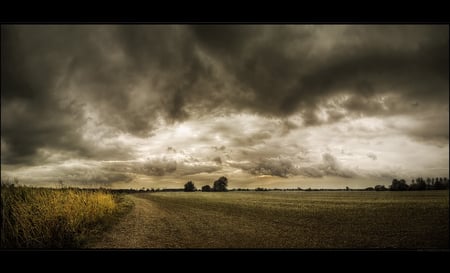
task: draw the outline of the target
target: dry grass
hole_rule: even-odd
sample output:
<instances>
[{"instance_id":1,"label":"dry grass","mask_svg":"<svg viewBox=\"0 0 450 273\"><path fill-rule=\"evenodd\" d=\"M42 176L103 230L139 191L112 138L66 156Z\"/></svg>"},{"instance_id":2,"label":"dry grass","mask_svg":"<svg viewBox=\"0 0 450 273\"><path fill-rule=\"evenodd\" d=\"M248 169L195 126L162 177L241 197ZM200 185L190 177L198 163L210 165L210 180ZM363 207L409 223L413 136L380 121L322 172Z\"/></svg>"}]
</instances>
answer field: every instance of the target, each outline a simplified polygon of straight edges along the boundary
<instances>
[{"instance_id":1,"label":"dry grass","mask_svg":"<svg viewBox=\"0 0 450 273\"><path fill-rule=\"evenodd\" d=\"M1 189L1 248L71 248L82 247L87 240L99 233L112 223L114 219L123 209L120 203L122 199L105 190L57 189L21 187L2 184Z\"/></svg>"}]
</instances>

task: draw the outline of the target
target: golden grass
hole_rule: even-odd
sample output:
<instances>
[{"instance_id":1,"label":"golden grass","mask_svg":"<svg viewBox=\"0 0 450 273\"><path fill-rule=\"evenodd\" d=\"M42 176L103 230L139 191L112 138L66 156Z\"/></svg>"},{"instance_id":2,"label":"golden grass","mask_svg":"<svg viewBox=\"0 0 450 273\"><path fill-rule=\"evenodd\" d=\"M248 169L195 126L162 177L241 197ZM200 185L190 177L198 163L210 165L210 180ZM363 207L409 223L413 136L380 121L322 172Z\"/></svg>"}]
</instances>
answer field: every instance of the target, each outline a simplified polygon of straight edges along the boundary
<instances>
[{"instance_id":1,"label":"golden grass","mask_svg":"<svg viewBox=\"0 0 450 273\"><path fill-rule=\"evenodd\" d=\"M81 247L89 238L103 230L114 217L120 209L118 197L105 190L58 189L19 187L12 185L1 185L1 248L42 248Z\"/></svg>"}]
</instances>

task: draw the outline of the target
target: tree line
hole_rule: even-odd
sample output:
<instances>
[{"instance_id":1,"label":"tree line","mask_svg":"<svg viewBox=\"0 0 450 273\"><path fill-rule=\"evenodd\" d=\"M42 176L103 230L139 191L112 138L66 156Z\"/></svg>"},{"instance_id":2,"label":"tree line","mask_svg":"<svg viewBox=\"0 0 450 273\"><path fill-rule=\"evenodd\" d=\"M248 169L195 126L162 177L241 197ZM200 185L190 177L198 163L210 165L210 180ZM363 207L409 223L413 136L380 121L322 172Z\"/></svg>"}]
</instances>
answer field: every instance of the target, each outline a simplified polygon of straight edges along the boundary
<instances>
[{"instance_id":1,"label":"tree line","mask_svg":"<svg viewBox=\"0 0 450 273\"><path fill-rule=\"evenodd\" d=\"M432 190L442 190L449 189L449 179L446 177L442 177L430 178L424 179L423 177L419 177L415 179L412 179L410 184L407 183L405 179L393 179L391 185L387 187L384 185L378 185L361 190L371 191L375 190L376 191L409 191ZM217 180L213 182L213 186L205 185L201 187L201 191L206 192L221 192L228 191L227 187L228 185L228 180L224 175ZM309 191L314 190L310 188L308 189L303 189L299 188L295 189L274 189L262 188L258 187L252 191L287 191L285 190L293 191ZM197 191L197 189L192 181L188 181L184 186L184 192L192 192ZM250 191L250 189L234 189L231 191ZM344 190L348 191L353 189L346 187L346 189L326 189L329 190Z\"/></svg>"},{"instance_id":2,"label":"tree line","mask_svg":"<svg viewBox=\"0 0 450 273\"><path fill-rule=\"evenodd\" d=\"M426 181L423 177L419 177L415 179L412 179L410 185L403 179L393 179L391 184L389 190L393 191L422 190L440 190L449 189L449 181L447 177L443 177L427 178Z\"/></svg>"},{"instance_id":3,"label":"tree line","mask_svg":"<svg viewBox=\"0 0 450 273\"><path fill-rule=\"evenodd\" d=\"M228 191L227 188L228 184L228 180L224 175L217 180L213 182L213 186L212 187L209 185L205 185L201 187L201 191L206 192L224 192ZM197 191L197 189L192 181L188 181L184 186L184 191L187 192L192 192Z\"/></svg>"}]
</instances>

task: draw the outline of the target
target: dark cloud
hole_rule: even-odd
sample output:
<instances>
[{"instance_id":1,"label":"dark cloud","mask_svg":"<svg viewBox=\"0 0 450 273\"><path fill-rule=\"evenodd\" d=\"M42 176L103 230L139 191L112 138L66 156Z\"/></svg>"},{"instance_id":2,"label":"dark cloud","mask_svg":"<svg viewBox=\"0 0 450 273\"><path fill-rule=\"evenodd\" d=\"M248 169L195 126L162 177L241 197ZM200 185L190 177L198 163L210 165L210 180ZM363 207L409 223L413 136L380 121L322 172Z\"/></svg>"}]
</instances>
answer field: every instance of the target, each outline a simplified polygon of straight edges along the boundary
<instances>
[{"instance_id":1,"label":"dark cloud","mask_svg":"<svg viewBox=\"0 0 450 273\"><path fill-rule=\"evenodd\" d=\"M278 158L270 158L264 159L254 162L230 163L231 166L242 169L253 175L268 175L286 178L291 176L300 175L308 177L312 177L335 176L349 178L357 176L357 173L349 169L342 166L334 156L328 153L322 154L322 163L314 164L310 166L301 167L294 165L293 160L289 158L284 159Z\"/></svg>"},{"instance_id":2,"label":"dark cloud","mask_svg":"<svg viewBox=\"0 0 450 273\"><path fill-rule=\"evenodd\" d=\"M27 183L32 182L42 182L53 185L59 185L61 181L65 185L72 185L93 187L104 186L110 186L116 182L129 183L134 179L134 174L130 173L115 171L100 163L96 162L84 163L76 162L72 162L68 164L55 163L57 164L48 164L45 166L38 166L32 167L24 171L20 171L12 173L7 168L4 172L2 168L2 178L11 180L12 177L16 177L19 181Z\"/></svg>"},{"instance_id":3,"label":"dark cloud","mask_svg":"<svg viewBox=\"0 0 450 273\"><path fill-rule=\"evenodd\" d=\"M176 174L181 176L188 175L192 175L204 173L212 173L220 170L223 168L219 165L215 164L210 165L208 164L195 165L191 164L181 164L178 168L177 172Z\"/></svg>"},{"instance_id":4,"label":"dark cloud","mask_svg":"<svg viewBox=\"0 0 450 273\"><path fill-rule=\"evenodd\" d=\"M377 156L373 153L368 153L367 155L370 159L375 160L377 160Z\"/></svg>"},{"instance_id":5,"label":"dark cloud","mask_svg":"<svg viewBox=\"0 0 450 273\"><path fill-rule=\"evenodd\" d=\"M297 174L297 169L290 160L274 159L268 159L260 160L256 162L236 163L230 163L230 165L234 167L239 168L251 174L256 175L269 175L281 177L286 178L293 174Z\"/></svg>"},{"instance_id":6,"label":"dark cloud","mask_svg":"<svg viewBox=\"0 0 450 273\"><path fill-rule=\"evenodd\" d=\"M344 177L349 178L356 176L354 172L341 166L341 165L336 158L332 155L328 153L324 153L322 157L323 157L323 163L317 167L327 175Z\"/></svg>"},{"instance_id":7,"label":"dark cloud","mask_svg":"<svg viewBox=\"0 0 450 273\"><path fill-rule=\"evenodd\" d=\"M219 147L215 146L211 147L216 151L225 151L226 149L227 148L223 145Z\"/></svg>"},{"instance_id":8,"label":"dark cloud","mask_svg":"<svg viewBox=\"0 0 450 273\"><path fill-rule=\"evenodd\" d=\"M108 171L96 168L70 168L72 169L61 168L60 173L62 174L58 177L58 181L73 183L80 185L95 186L108 186L118 182L132 182L133 176L129 174L117 172L108 172Z\"/></svg>"},{"instance_id":9,"label":"dark cloud","mask_svg":"<svg viewBox=\"0 0 450 273\"><path fill-rule=\"evenodd\" d=\"M201 117L215 117L232 113L249 113L284 120L278 133L264 128L244 134L234 124L220 123L208 132L229 137L231 141L225 144L214 143L217 151L224 152L226 146L234 146L252 159L273 157L273 150L266 154L248 148L271 141L275 132L283 136L304 127L336 122L352 117L407 115L417 117L424 108L430 109L428 119L435 121L430 128L428 122L421 122L409 127L401 127L403 133L415 139L443 144L448 143L448 124L444 125L439 120L448 122L448 26L432 25L417 26L401 25L340 26L274 25L189 25L183 26L161 25L101 25L57 26L1 25L1 118L2 164L33 164L52 159L47 153L60 154L59 159L66 157L111 160L133 160L133 151L120 145L97 145L110 136L125 134L142 138L150 136L155 130L164 126ZM297 167L286 161L267 159L241 168L253 174L267 174L283 177L296 174L312 176L333 175L348 177L354 175L341 167L332 155L324 155L321 166ZM140 165L131 171L142 174L160 176L179 172L185 174L215 171L219 166L191 166L186 163L157 161ZM289 120L293 114L300 114L303 124ZM86 137L86 131L95 134L96 138ZM211 141L211 136L207 135L200 138ZM130 166L117 167L122 172Z\"/></svg>"},{"instance_id":10,"label":"dark cloud","mask_svg":"<svg viewBox=\"0 0 450 273\"><path fill-rule=\"evenodd\" d=\"M193 164L175 160L162 158L164 159L153 159L142 162L131 161L129 162L113 162L105 164L104 169L109 171L123 173L135 174L139 174L149 176L159 176L172 175L176 176L191 175L203 173L209 173L217 171L221 169L222 167L215 164L209 164L197 163Z\"/></svg>"},{"instance_id":11,"label":"dark cloud","mask_svg":"<svg viewBox=\"0 0 450 273\"><path fill-rule=\"evenodd\" d=\"M237 137L232 138L233 142L233 144L242 147L247 147L265 143L265 140L271 139L272 135L270 132L266 131L259 131L261 132L257 132L247 135L249 136Z\"/></svg>"},{"instance_id":12,"label":"dark cloud","mask_svg":"<svg viewBox=\"0 0 450 273\"><path fill-rule=\"evenodd\" d=\"M340 30L338 26L329 27L325 26L308 27L302 26L214 26L201 26L194 28L201 46L222 64L235 80L238 88L245 92L249 92L248 101L242 100L236 104L262 114L281 115L289 115L300 109L304 114L306 124L313 125L320 122L316 114L317 107L328 97L341 94L349 94L349 99L341 106L356 114L377 115L395 110L395 105L411 99L423 99L439 104L439 99L448 98L448 26L356 26L346 27L339 36L328 39L318 34L325 32L331 36L333 31ZM400 96L382 105L378 100L378 95L388 95L393 92ZM216 37L221 33L225 33L230 41L225 43ZM381 107L392 104L394 109ZM330 44L326 49L323 44Z\"/></svg>"},{"instance_id":13,"label":"dark cloud","mask_svg":"<svg viewBox=\"0 0 450 273\"><path fill-rule=\"evenodd\" d=\"M414 117L413 122L397 122L393 121L387 122L387 127L397 130L417 141L441 147L443 147L449 143L449 115L447 109L437 107L439 108L418 109L418 113L412 117Z\"/></svg>"},{"instance_id":14,"label":"dark cloud","mask_svg":"<svg viewBox=\"0 0 450 273\"><path fill-rule=\"evenodd\" d=\"M174 173L177 169L178 165L175 160L165 159L155 159L153 160L148 160L144 162L137 162L133 161L129 162L113 162L105 164L104 168L109 171L125 173L143 174L149 176L162 176Z\"/></svg>"},{"instance_id":15,"label":"dark cloud","mask_svg":"<svg viewBox=\"0 0 450 273\"><path fill-rule=\"evenodd\" d=\"M222 160L220 156L216 156L218 157L213 158L213 161L220 165L222 164Z\"/></svg>"},{"instance_id":16,"label":"dark cloud","mask_svg":"<svg viewBox=\"0 0 450 273\"><path fill-rule=\"evenodd\" d=\"M288 120L285 120L282 122L282 126L281 135L286 135L291 131L299 128L299 125L293 122Z\"/></svg>"},{"instance_id":17,"label":"dark cloud","mask_svg":"<svg viewBox=\"0 0 450 273\"><path fill-rule=\"evenodd\" d=\"M116 149L98 149L96 143L89 143L83 139L82 126L86 123L87 117L82 111L85 101L77 101L65 96L64 88L72 74L76 77L76 70L87 69L84 73L95 72L103 64L97 57L98 53L89 41L95 33L95 29L81 27L74 29L69 27L51 26L2 26L1 59L1 72L2 76L1 89L1 122L2 140L8 147L8 154L2 154L2 163L29 163L40 162L39 149L47 148L71 152L80 157L106 157L114 159L128 154ZM84 90L80 88L76 95L82 96ZM77 58L84 59L77 64Z\"/></svg>"}]
</instances>

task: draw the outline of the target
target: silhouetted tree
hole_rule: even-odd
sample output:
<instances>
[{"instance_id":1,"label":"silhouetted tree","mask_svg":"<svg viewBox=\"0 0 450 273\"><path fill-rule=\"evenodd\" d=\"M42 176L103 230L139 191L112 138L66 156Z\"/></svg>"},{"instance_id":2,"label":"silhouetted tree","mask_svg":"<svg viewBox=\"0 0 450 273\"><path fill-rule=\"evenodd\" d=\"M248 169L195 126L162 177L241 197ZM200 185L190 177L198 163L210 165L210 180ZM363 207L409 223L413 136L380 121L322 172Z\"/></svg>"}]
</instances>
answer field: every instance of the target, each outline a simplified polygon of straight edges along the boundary
<instances>
[{"instance_id":1,"label":"silhouetted tree","mask_svg":"<svg viewBox=\"0 0 450 273\"><path fill-rule=\"evenodd\" d=\"M187 192L192 192L196 190L196 188L193 182L192 181L188 181L184 186L184 191Z\"/></svg>"},{"instance_id":2,"label":"silhouetted tree","mask_svg":"<svg viewBox=\"0 0 450 273\"><path fill-rule=\"evenodd\" d=\"M219 180L214 181L213 187L213 191L224 192L222 191L227 191L228 179L225 177L223 176L218 179Z\"/></svg>"},{"instance_id":3,"label":"silhouetted tree","mask_svg":"<svg viewBox=\"0 0 450 273\"><path fill-rule=\"evenodd\" d=\"M439 190L446 189L446 187L443 182L439 181L441 180L436 179L434 185L433 184L434 188L434 189Z\"/></svg>"},{"instance_id":4,"label":"silhouetted tree","mask_svg":"<svg viewBox=\"0 0 450 273\"><path fill-rule=\"evenodd\" d=\"M374 187L375 191L386 191L387 190L385 186L383 185L377 185Z\"/></svg>"},{"instance_id":5,"label":"silhouetted tree","mask_svg":"<svg viewBox=\"0 0 450 273\"><path fill-rule=\"evenodd\" d=\"M445 189L449 189L449 180L445 177L443 180L443 188Z\"/></svg>"},{"instance_id":6,"label":"silhouetted tree","mask_svg":"<svg viewBox=\"0 0 450 273\"><path fill-rule=\"evenodd\" d=\"M211 187L209 185L206 185L202 186L201 190L204 192L210 192L211 191Z\"/></svg>"},{"instance_id":7,"label":"silhouetted tree","mask_svg":"<svg viewBox=\"0 0 450 273\"><path fill-rule=\"evenodd\" d=\"M416 183L411 184L410 186L410 190L426 190L427 186L424 180L420 178L418 178L417 180L416 178Z\"/></svg>"},{"instance_id":8,"label":"silhouetted tree","mask_svg":"<svg viewBox=\"0 0 450 273\"><path fill-rule=\"evenodd\" d=\"M426 180L426 187L427 189L431 189L431 185L432 187L431 183L431 179L428 177Z\"/></svg>"},{"instance_id":9,"label":"silhouetted tree","mask_svg":"<svg viewBox=\"0 0 450 273\"><path fill-rule=\"evenodd\" d=\"M408 188L409 188L404 179L399 180L395 179L394 178L390 187L390 190L395 191L401 191L408 190Z\"/></svg>"}]
</instances>

